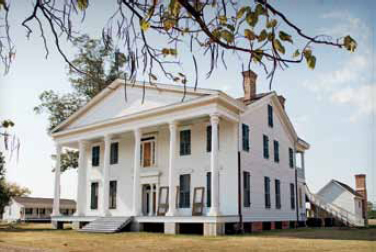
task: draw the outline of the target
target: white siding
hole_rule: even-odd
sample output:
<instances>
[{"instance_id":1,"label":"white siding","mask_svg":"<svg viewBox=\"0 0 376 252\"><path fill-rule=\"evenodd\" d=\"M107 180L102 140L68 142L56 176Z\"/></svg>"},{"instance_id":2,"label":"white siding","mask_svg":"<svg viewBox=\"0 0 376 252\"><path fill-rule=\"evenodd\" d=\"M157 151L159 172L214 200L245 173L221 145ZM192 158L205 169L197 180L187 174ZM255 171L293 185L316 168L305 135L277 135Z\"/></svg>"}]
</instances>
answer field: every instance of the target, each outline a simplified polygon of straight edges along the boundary
<instances>
[{"instance_id":1,"label":"white siding","mask_svg":"<svg viewBox=\"0 0 376 252\"><path fill-rule=\"evenodd\" d=\"M250 129L250 152L241 151L241 166L243 171L249 171L251 176L251 208L243 208L243 212L246 220L296 220L296 209L291 209L290 198L290 183L295 184L295 170L289 167L289 157L288 148L294 148L294 143L288 132L284 128L282 121L274 105L271 100L266 99L259 105L243 115L241 119L242 123L248 124ZM270 178L271 209L265 209L264 180L265 175ZM275 179L279 179L281 187L281 209L276 209L275 198ZM263 158L263 135L269 136L269 159ZM273 140L279 141L279 156L280 160L278 164L274 160ZM269 103L273 106L273 127L268 127L268 114L267 107Z\"/></svg>"},{"instance_id":2,"label":"white siding","mask_svg":"<svg viewBox=\"0 0 376 252\"><path fill-rule=\"evenodd\" d=\"M20 210L21 212L22 205L21 205L13 200L11 200L10 204L4 208L3 219L3 220L11 222L11 221L15 221L20 219L21 217Z\"/></svg>"}]
</instances>

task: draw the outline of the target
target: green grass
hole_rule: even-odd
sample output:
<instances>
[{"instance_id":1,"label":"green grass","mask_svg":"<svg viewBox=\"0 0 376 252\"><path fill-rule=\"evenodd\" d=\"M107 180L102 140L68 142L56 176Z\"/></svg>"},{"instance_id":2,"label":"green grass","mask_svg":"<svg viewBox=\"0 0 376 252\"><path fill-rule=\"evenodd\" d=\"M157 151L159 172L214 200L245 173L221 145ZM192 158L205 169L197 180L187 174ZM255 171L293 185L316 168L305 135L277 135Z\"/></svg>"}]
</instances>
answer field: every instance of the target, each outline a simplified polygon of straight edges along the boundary
<instances>
[{"instance_id":1,"label":"green grass","mask_svg":"<svg viewBox=\"0 0 376 252\"><path fill-rule=\"evenodd\" d=\"M82 233L72 230L52 230L48 224L18 224L11 228L8 225L0 224L0 251L37 251L29 249L47 249L53 251L101 251L105 252L128 251L227 251L235 252L246 251L317 251L342 251L340 252L353 251L359 252L366 251L376 251L376 229L372 228L354 229L339 229L335 228L329 229L307 229L269 231L255 234L238 236L205 237L201 236L177 235L170 235L146 233L136 233L100 234Z\"/></svg>"}]
</instances>

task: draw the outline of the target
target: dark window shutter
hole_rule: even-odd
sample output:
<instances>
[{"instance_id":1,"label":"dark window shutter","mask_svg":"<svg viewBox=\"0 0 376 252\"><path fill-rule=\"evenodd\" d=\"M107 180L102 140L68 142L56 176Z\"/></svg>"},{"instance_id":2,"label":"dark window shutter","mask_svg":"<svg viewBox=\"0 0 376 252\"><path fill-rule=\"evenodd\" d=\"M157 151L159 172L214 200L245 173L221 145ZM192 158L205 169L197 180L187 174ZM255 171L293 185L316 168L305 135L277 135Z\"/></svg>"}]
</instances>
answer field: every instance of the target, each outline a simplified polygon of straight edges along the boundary
<instances>
[{"instance_id":1,"label":"dark window shutter","mask_svg":"<svg viewBox=\"0 0 376 252\"><path fill-rule=\"evenodd\" d=\"M249 126L245 124L242 124L242 149L245 151L249 151L250 147L249 134Z\"/></svg>"},{"instance_id":2,"label":"dark window shutter","mask_svg":"<svg viewBox=\"0 0 376 252\"><path fill-rule=\"evenodd\" d=\"M294 153L292 148L289 148L289 164L290 168L293 168L294 166Z\"/></svg>"},{"instance_id":3,"label":"dark window shutter","mask_svg":"<svg viewBox=\"0 0 376 252\"><path fill-rule=\"evenodd\" d=\"M251 206L250 195L250 173L245 171L243 173L243 186L244 196L243 201L244 207L249 207Z\"/></svg>"},{"instance_id":4,"label":"dark window shutter","mask_svg":"<svg viewBox=\"0 0 376 252\"><path fill-rule=\"evenodd\" d=\"M264 135L263 136L263 155L265 159L269 159L269 140L268 136Z\"/></svg>"},{"instance_id":5,"label":"dark window shutter","mask_svg":"<svg viewBox=\"0 0 376 252\"><path fill-rule=\"evenodd\" d=\"M269 103L268 108L268 125L271 127L273 127L273 108Z\"/></svg>"},{"instance_id":6,"label":"dark window shutter","mask_svg":"<svg viewBox=\"0 0 376 252\"><path fill-rule=\"evenodd\" d=\"M264 182L265 198L265 208L269 208L271 207L270 196L270 178L268 177L264 177Z\"/></svg>"},{"instance_id":7,"label":"dark window shutter","mask_svg":"<svg viewBox=\"0 0 376 252\"><path fill-rule=\"evenodd\" d=\"M119 146L118 142L114 143L111 143L110 158L110 164L117 164L118 162L118 150Z\"/></svg>"},{"instance_id":8,"label":"dark window shutter","mask_svg":"<svg viewBox=\"0 0 376 252\"><path fill-rule=\"evenodd\" d=\"M179 196L179 207L182 208L189 208L190 206L190 174L183 174L185 175L180 175L180 182L179 191L180 189Z\"/></svg>"},{"instance_id":9,"label":"dark window shutter","mask_svg":"<svg viewBox=\"0 0 376 252\"><path fill-rule=\"evenodd\" d=\"M207 187L206 185L207 193L207 207L211 207L211 183L212 185L211 180L211 172L207 172L206 181Z\"/></svg>"},{"instance_id":10,"label":"dark window shutter","mask_svg":"<svg viewBox=\"0 0 376 252\"><path fill-rule=\"evenodd\" d=\"M279 142L275 140L274 141L274 161L278 163L280 161L279 154Z\"/></svg>"},{"instance_id":11,"label":"dark window shutter","mask_svg":"<svg viewBox=\"0 0 376 252\"><path fill-rule=\"evenodd\" d=\"M206 150L207 152L211 152L212 135L212 128L211 126L207 126L206 131Z\"/></svg>"},{"instance_id":12,"label":"dark window shutter","mask_svg":"<svg viewBox=\"0 0 376 252\"><path fill-rule=\"evenodd\" d=\"M100 146L94 146L92 149L92 166L99 166L100 160Z\"/></svg>"}]
</instances>

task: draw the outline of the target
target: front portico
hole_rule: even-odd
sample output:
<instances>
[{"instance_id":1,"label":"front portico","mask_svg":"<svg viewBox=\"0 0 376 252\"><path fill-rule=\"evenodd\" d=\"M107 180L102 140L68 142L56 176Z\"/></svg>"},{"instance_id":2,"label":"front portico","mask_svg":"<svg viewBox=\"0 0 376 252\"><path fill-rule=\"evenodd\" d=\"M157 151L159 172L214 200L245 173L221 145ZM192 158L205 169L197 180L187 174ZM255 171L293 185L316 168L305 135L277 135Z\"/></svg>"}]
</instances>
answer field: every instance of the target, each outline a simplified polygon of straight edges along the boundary
<instances>
[{"instance_id":1,"label":"front portico","mask_svg":"<svg viewBox=\"0 0 376 252\"><path fill-rule=\"evenodd\" d=\"M186 222L192 221L207 222L205 218L211 222L219 221L217 217L234 215L237 211L223 212L221 208L220 192L219 188L221 173L225 174L230 165L236 162L238 131L238 111L243 108L229 104L228 97L221 94L216 94L194 100L154 109L80 127L72 127L52 134L56 143L58 160L63 148L71 148L78 149L80 153L79 158L77 196L77 206L76 221L82 217L83 221L92 216L135 216L134 221L139 223L152 222L174 223L181 218ZM187 209L179 208L178 197L179 175L184 174L191 174L193 187L206 187L205 177L210 171L211 187L210 207L206 205L201 217L192 217L193 188L191 189L190 198L191 206ZM194 163L189 156L180 156L179 151L180 131L183 129L192 129L192 155L199 156L202 162ZM53 219L62 220L58 211L58 205L60 194L60 169L58 161L55 171L55 195ZM197 151L196 145L199 141L206 145L205 133L207 126L211 126L211 153ZM90 151L94 145L100 146L101 162L98 167L92 167ZM161 187L168 188L167 207L168 211L159 213L160 192ZM117 209L110 209L110 181L117 181L116 193ZM111 165L111 150L113 142L119 142L119 164ZM98 198L98 209L91 209L91 202L95 196ZM97 195L92 194L92 182L97 183ZM219 145L219 139L224 143ZM226 155L220 154L227 151Z\"/></svg>"}]
</instances>

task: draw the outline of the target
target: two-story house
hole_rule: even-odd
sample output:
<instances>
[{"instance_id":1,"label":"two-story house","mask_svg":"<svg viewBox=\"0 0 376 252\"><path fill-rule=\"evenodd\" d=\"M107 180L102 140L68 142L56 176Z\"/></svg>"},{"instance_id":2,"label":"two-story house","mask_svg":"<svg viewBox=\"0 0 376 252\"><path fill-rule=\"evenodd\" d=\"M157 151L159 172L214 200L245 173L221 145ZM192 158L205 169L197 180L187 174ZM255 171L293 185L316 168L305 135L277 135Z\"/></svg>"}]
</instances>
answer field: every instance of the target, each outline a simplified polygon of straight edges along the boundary
<instances>
[{"instance_id":1,"label":"two-story house","mask_svg":"<svg viewBox=\"0 0 376 252\"><path fill-rule=\"evenodd\" d=\"M159 84L146 86L142 83L126 83L119 79L115 81L69 118L52 130L51 135L56 144L57 166L55 177L55 201L52 221L59 228L64 221L75 221L80 228L86 223L90 222L84 229L97 223L115 222L116 218L122 222L118 227L130 223L132 230L156 230L172 233L197 232L207 235L223 234L244 226L244 230L253 231L264 229L287 228L305 220L304 152L309 148L309 144L299 138L284 109L285 99L274 92L256 94L256 74L251 71L243 72L244 97L236 99L218 90L185 88L181 86ZM79 160L76 216L72 218L62 217L59 212L60 178L59 158L64 148L79 149ZM296 155L301 154L301 166L297 168Z\"/></svg>"}]
</instances>

